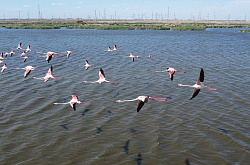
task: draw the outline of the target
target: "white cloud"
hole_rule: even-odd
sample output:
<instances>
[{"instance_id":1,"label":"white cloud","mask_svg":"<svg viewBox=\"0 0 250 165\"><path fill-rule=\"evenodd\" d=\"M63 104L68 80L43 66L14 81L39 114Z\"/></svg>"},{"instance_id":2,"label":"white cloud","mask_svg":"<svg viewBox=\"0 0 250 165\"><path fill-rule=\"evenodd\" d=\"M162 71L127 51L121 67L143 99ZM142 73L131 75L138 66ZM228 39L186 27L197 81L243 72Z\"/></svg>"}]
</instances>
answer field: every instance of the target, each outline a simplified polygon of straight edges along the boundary
<instances>
[{"instance_id":1,"label":"white cloud","mask_svg":"<svg viewBox=\"0 0 250 165\"><path fill-rule=\"evenodd\" d=\"M52 3L53 6L59 6L66 5L64 3Z\"/></svg>"}]
</instances>

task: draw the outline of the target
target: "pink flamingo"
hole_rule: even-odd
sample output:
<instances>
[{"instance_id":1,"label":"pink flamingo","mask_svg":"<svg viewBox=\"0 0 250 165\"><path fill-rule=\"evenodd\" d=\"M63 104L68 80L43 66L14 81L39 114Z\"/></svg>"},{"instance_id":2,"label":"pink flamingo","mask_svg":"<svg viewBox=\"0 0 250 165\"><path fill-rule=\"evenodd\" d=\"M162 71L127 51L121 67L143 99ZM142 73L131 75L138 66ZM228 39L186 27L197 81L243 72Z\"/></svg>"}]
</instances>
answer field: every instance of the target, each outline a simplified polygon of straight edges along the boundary
<instances>
[{"instance_id":1,"label":"pink flamingo","mask_svg":"<svg viewBox=\"0 0 250 165\"><path fill-rule=\"evenodd\" d=\"M160 71L154 71L157 72L169 72L169 75L172 82L173 80L173 76L175 73L176 72L187 73L185 72L179 71L171 67L167 67L166 70Z\"/></svg>"},{"instance_id":2,"label":"pink flamingo","mask_svg":"<svg viewBox=\"0 0 250 165\"><path fill-rule=\"evenodd\" d=\"M217 90L219 89L211 88L206 86L205 87L203 83L204 79L205 75L204 77L204 71L202 67L200 73L200 74L196 84L192 85L186 85L178 84L178 86L184 86L191 87L195 88L192 95L191 94L190 100L197 96L201 89L205 88L206 89L213 90Z\"/></svg>"},{"instance_id":3,"label":"pink flamingo","mask_svg":"<svg viewBox=\"0 0 250 165\"><path fill-rule=\"evenodd\" d=\"M22 49L21 46L22 43L19 43L17 49Z\"/></svg>"},{"instance_id":4,"label":"pink flamingo","mask_svg":"<svg viewBox=\"0 0 250 165\"><path fill-rule=\"evenodd\" d=\"M26 52L27 52L31 51L30 46L29 44L26 50Z\"/></svg>"},{"instance_id":5,"label":"pink flamingo","mask_svg":"<svg viewBox=\"0 0 250 165\"><path fill-rule=\"evenodd\" d=\"M105 77L104 70L103 72L102 68L100 68L99 75L99 80L95 81L83 81L83 83L101 83L99 84L103 83L107 83L120 84L117 82L111 82L106 80Z\"/></svg>"},{"instance_id":6,"label":"pink flamingo","mask_svg":"<svg viewBox=\"0 0 250 165\"><path fill-rule=\"evenodd\" d=\"M12 49L11 52L8 54L11 56L15 54L15 53Z\"/></svg>"},{"instance_id":7,"label":"pink flamingo","mask_svg":"<svg viewBox=\"0 0 250 165\"><path fill-rule=\"evenodd\" d=\"M31 70L35 70L35 67L31 66L27 66L24 68L15 68L18 69L24 69L25 70L24 74L24 78L25 78L30 74Z\"/></svg>"},{"instance_id":8,"label":"pink flamingo","mask_svg":"<svg viewBox=\"0 0 250 165\"><path fill-rule=\"evenodd\" d=\"M70 56L72 52L71 51L67 51L67 56L69 59L69 55Z\"/></svg>"},{"instance_id":9,"label":"pink flamingo","mask_svg":"<svg viewBox=\"0 0 250 165\"><path fill-rule=\"evenodd\" d=\"M26 56L24 58L23 56L24 59L24 61L25 63L28 57Z\"/></svg>"},{"instance_id":10,"label":"pink flamingo","mask_svg":"<svg viewBox=\"0 0 250 165\"><path fill-rule=\"evenodd\" d=\"M24 50L23 53L21 53L20 57L24 56L26 52Z\"/></svg>"},{"instance_id":11,"label":"pink flamingo","mask_svg":"<svg viewBox=\"0 0 250 165\"><path fill-rule=\"evenodd\" d=\"M53 103L53 105L64 104L70 104L74 111L76 110L76 104L83 104L92 105L89 103L85 103L78 101L78 97L76 95L72 95L72 100L68 101L70 102L64 103Z\"/></svg>"},{"instance_id":12,"label":"pink flamingo","mask_svg":"<svg viewBox=\"0 0 250 165\"><path fill-rule=\"evenodd\" d=\"M3 51L0 55L0 60L6 59L4 58L3 57Z\"/></svg>"},{"instance_id":13,"label":"pink flamingo","mask_svg":"<svg viewBox=\"0 0 250 165\"><path fill-rule=\"evenodd\" d=\"M138 101L137 106L137 112L139 112L144 104L145 103L147 103L150 98L150 100L161 101L167 101L167 98L158 98L146 96L139 96L135 99L129 100L118 100L116 101L117 103L131 101Z\"/></svg>"},{"instance_id":14,"label":"pink flamingo","mask_svg":"<svg viewBox=\"0 0 250 165\"><path fill-rule=\"evenodd\" d=\"M130 52L130 56L127 56L131 58L134 63L134 58L142 58L139 56L135 56L131 53Z\"/></svg>"},{"instance_id":15,"label":"pink flamingo","mask_svg":"<svg viewBox=\"0 0 250 165\"><path fill-rule=\"evenodd\" d=\"M32 77L35 79L44 80L44 82L48 82L46 81L51 80L64 79L61 77L53 77L52 74L53 67L51 66L45 76L45 77L40 78Z\"/></svg>"},{"instance_id":16,"label":"pink flamingo","mask_svg":"<svg viewBox=\"0 0 250 165\"><path fill-rule=\"evenodd\" d=\"M113 51L117 51L117 47L118 46L114 45Z\"/></svg>"},{"instance_id":17,"label":"pink flamingo","mask_svg":"<svg viewBox=\"0 0 250 165\"><path fill-rule=\"evenodd\" d=\"M7 69L6 63L2 66L1 73L3 73L5 69Z\"/></svg>"}]
</instances>

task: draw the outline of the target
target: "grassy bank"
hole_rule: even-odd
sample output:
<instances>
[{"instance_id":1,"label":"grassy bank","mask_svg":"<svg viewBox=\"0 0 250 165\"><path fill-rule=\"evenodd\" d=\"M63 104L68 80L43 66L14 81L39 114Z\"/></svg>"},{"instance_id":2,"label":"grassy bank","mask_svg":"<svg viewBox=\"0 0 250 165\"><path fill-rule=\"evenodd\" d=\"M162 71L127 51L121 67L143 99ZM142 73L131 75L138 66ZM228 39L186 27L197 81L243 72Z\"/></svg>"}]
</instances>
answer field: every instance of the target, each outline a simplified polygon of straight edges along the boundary
<instances>
[{"instance_id":1,"label":"grassy bank","mask_svg":"<svg viewBox=\"0 0 250 165\"><path fill-rule=\"evenodd\" d=\"M240 32L250 33L250 29L246 30L240 30Z\"/></svg>"},{"instance_id":2,"label":"grassy bank","mask_svg":"<svg viewBox=\"0 0 250 165\"><path fill-rule=\"evenodd\" d=\"M62 27L69 29L90 29L113 30L184 30L188 31L197 30L204 30L207 28L250 28L250 23L234 23L222 22L218 23L208 22L205 23L201 22L195 22L175 21L177 22L171 21L149 21L151 20L143 21L102 21L88 20L82 21L77 23L77 20L69 20L71 21L65 20L0 20L0 27L8 29L59 29Z\"/></svg>"}]
</instances>

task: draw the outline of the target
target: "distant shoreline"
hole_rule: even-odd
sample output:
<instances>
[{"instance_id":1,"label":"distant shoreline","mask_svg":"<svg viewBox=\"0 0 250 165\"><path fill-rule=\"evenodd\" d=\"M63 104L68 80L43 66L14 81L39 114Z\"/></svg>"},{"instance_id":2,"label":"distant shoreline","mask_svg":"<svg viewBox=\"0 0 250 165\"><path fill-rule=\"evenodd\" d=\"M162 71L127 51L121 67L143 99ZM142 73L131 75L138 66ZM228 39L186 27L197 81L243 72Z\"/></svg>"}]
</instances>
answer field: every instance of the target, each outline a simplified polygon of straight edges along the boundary
<instances>
[{"instance_id":1,"label":"distant shoreline","mask_svg":"<svg viewBox=\"0 0 250 165\"><path fill-rule=\"evenodd\" d=\"M222 20L108 20L86 19L0 19L0 27L8 29L59 29L62 27L69 29L90 29L113 30L185 30L189 31L196 30L206 30L206 28L250 28L250 21Z\"/></svg>"}]
</instances>

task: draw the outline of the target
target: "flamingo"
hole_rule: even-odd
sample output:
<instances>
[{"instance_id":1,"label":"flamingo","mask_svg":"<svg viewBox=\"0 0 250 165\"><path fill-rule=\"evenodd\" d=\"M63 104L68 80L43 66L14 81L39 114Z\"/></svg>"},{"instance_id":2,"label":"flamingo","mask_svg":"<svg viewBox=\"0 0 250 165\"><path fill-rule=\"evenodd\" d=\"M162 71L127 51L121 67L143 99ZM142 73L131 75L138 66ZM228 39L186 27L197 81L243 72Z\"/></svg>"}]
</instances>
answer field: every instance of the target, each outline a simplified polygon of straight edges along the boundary
<instances>
[{"instance_id":1,"label":"flamingo","mask_svg":"<svg viewBox=\"0 0 250 165\"><path fill-rule=\"evenodd\" d=\"M24 58L23 56L24 59L24 61L25 63L28 57L26 56Z\"/></svg>"},{"instance_id":2,"label":"flamingo","mask_svg":"<svg viewBox=\"0 0 250 165\"><path fill-rule=\"evenodd\" d=\"M72 52L71 51L67 51L67 56L69 59L69 55L70 56Z\"/></svg>"},{"instance_id":3,"label":"flamingo","mask_svg":"<svg viewBox=\"0 0 250 165\"><path fill-rule=\"evenodd\" d=\"M187 73L185 72L179 71L171 67L167 67L166 70L160 71L154 71L157 72L169 72L169 75L172 82L173 80L173 76L175 73L176 72Z\"/></svg>"},{"instance_id":4,"label":"flamingo","mask_svg":"<svg viewBox=\"0 0 250 165\"><path fill-rule=\"evenodd\" d=\"M6 68L7 70L6 64L6 63L2 66L1 73L3 73Z\"/></svg>"},{"instance_id":5,"label":"flamingo","mask_svg":"<svg viewBox=\"0 0 250 165\"><path fill-rule=\"evenodd\" d=\"M31 70L35 70L35 67L31 66L27 66L24 68L15 68L18 69L25 69L24 78L25 78L30 74Z\"/></svg>"},{"instance_id":6,"label":"flamingo","mask_svg":"<svg viewBox=\"0 0 250 165\"><path fill-rule=\"evenodd\" d=\"M130 52L130 56L127 56L131 58L134 63L134 58L142 58L139 56L135 56L131 53Z\"/></svg>"},{"instance_id":7,"label":"flamingo","mask_svg":"<svg viewBox=\"0 0 250 165\"><path fill-rule=\"evenodd\" d=\"M24 50L23 53L21 53L20 57L24 56L26 52Z\"/></svg>"},{"instance_id":8,"label":"flamingo","mask_svg":"<svg viewBox=\"0 0 250 165\"><path fill-rule=\"evenodd\" d=\"M113 51L117 51L117 47L118 46L114 45Z\"/></svg>"},{"instance_id":9,"label":"flamingo","mask_svg":"<svg viewBox=\"0 0 250 165\"><path fill-rule=\"evenodd\" d=\"M117 103L131 101L138 101L137 106L137 112L139 112L144 104L145 103L147 103L150 98L150 100L161 101L167 101L167 98L158 98L146 96L139 96L135 99L129 100L118 100L116 101Z\"/></svg>"},{"instance_id":10,"label":"flamingo","mask_svg":"<svg viewBox=\"0 0 250 165\"><path fill-rule=\"evenodd\" d=\"M26 50L26 52L27 52L31 51L30 46L29 44Z\"/></svg>"},{"instance_id":11,"label":"flamingo","mask_svg":"<svg viewBox=\"0 0 250 165\"><path fill-rule=\"evenodd\" d=\"M90 105L90 103L85 103L78 101L78 97L76 95L72 95L72 98L69 102L65 103L53 103L53 105L64 104L70 104L74 111L76 111L76 104L85 104Z\"/></svg>"},{"instance_id":12,"label":"flamingo","mask_svg":"<svg viewBox=\"0 0 250 165\"><path fill-rule=\"evenodd\" d=\"M102 68L100 68L99 75L99 80L95 81L83 81L83 83L101 83L99 84L103 83L107 83L120 84L117 82L111 82L106 80L105 77L104 70L103 72Z\"/></svg>"},{"instance_id":13,"label":"flamingo","mask_svg":"<svg viewBox=\"0 0 250 165\"><path fill-rule=\"evenodd\" d=\"M22 43L19 43L17 49L22 49L21 46Z\"/></svg>"},{"instance_id":14,"label":"flamingo","mask_svg":"<svg viewBox=\"0 0 250 165\"><path fill-rule=\"evenodd\" d=\"M4 58L3 57L3 51L0 56L0 60L6 59Z\"/></svg>"},{"instance_id":15,"label":"flamingo","mask_svg":"<svg viewBox=\"0 0 250 165\"><path fill-rule=\"evenodd\" d=\"M11 52L8 54L11 56L15 54L15 53L12 49Z\"/></svg>"},{"instance_id":16,"label":"flamingo","mask_svg":"<svg viewBox=\"0 0 250 165\"><path fill-rule=\"evenodd\" d=\"M48 60L48 64L52 58L52 57L54 54L54 52L47 52L46 59L47 62Z\"/></svg>"},{"instance_id":17,"label":"flamingo","mask_svg":"<svg viewBox=\"0 0 250 165\"><path fill-rule=\"evenodd\" d=\"M85 69L86 71L89 67L93 67L95 66L91 66L88 61L87 59L85 62Z\"/></svg>"},{"instance_id":18,"label":"flamingo","mask_svg":"<svg viewBox=\"0 0 250 165\"><path fill-rule=\"evenodd\" d=\"M204 79L205 75L204 77L204 71L202 67L200 73L200 74L196 84L192 85L186 85L178 84L178 86L184 86L191 87L195 88L192 95L191 94L190 100L197 96L201 89L203 89L203 88L211 90L215 90L215 91L219 89L211 88L206 86L205 87L203 83Z\"/></svg>"},{"instance_id":19,"label":"flamingo","mask_svg":"<svg viewBox=\"0 0 250 165\"><path fill-rule=\"evenodd\" d=\"M51 66L45 76L46 77L39 78L33 77L34 79L38 79L43 80L44 78L44 82L48 82L46 81L51 80L64 79L60 77L53 77L52 74L53 67Z\"/></svg>"},{"instance_id":20,"label":"flamingo","mask_svg":"<svg viewBox=\"0 0 250 165\"><path fill-rule=\"evenodd\" d=\"M6 58L9 54L7 51L5 54L5 56Z\"/></svg>"}]
</instances>

